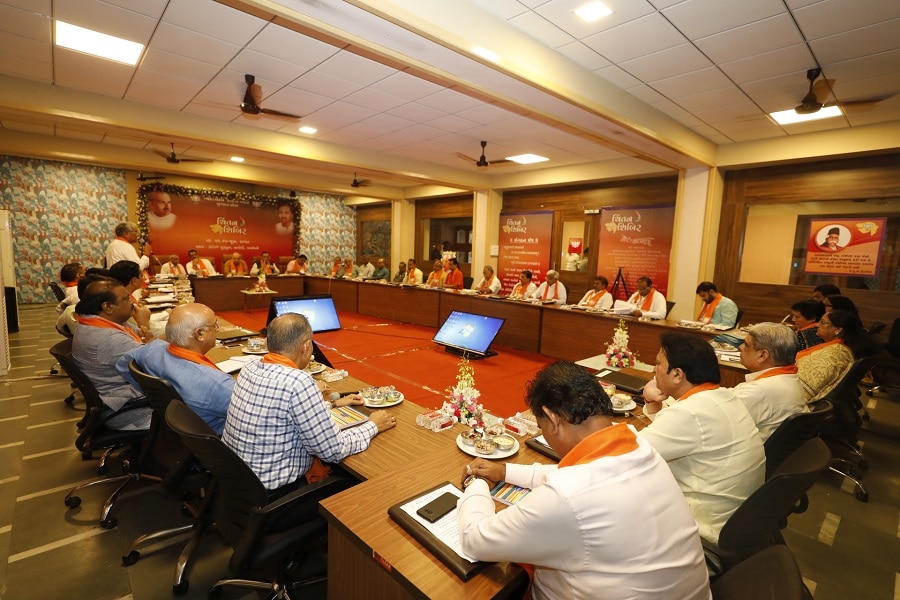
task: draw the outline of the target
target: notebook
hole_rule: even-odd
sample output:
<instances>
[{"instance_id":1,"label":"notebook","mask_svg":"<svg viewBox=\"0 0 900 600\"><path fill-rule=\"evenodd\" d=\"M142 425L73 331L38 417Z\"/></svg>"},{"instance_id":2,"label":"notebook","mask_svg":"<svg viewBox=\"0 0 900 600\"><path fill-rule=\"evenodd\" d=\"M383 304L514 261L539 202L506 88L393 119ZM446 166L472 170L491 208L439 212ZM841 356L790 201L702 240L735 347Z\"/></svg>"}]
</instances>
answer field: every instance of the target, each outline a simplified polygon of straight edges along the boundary
<instances>
[{"instance_id":1,"label":"notebook","mask_svg":"<svg viewBox=\"0 0 900 600\"><path fill-rule=\"evenodd\" d=\"M368 421L368 417L364 414L348 406L338 407L330 409L331 417L332 421L342 430L362 424Z\"/></svg>"},{"instance_id":2,"label":"notebook","mask_svg":"<svg viewBox=\"0 0 900 600\"><path fill-rule=\"evenodd\" d=\"M633 375L626 374L619 371L615 371L607 369L599 372L595 376L603 381L614 385L619 389L636 394L640 394L644 386L648 383L647 379Z\"/></svg>"}]
</instances>

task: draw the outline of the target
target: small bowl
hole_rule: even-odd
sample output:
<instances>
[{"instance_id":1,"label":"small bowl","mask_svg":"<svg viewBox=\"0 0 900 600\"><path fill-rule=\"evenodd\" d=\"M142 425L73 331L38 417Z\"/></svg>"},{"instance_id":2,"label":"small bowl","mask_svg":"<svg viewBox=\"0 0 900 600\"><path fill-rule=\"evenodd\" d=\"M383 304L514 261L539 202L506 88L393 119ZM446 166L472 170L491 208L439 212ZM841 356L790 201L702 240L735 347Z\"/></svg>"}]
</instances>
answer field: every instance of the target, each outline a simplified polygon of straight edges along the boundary
<instances>
[{"instance_id":1,"label":"small bowl","mask_svg":"<svg viewBox=\"0 0 900 600\"><path fill-rule=\"evenodd\" d=\"M476 441L481 438L481 434L477 431L473 429L471 429L461 434L461 438L463 443L470 446L474 445Z\"/></svg>"},{"instance_id":2,"label":"small bowl","mask_svg":"<svg viewBox=\"0 0 900 600\"><path fill-rule=\"evenodd\" d=\"M479 439L474 442L474 447L476 452L480 454L487 455L492 454L497 448L497 444L491 439Z\"/></svg>"},{"instance_id":3,"label":"small bowl","mask_svg":"<svg viewBox=\"0 0 900 600\"><path fill-rule=\"evenodd\" d=\"M496 444L498 449L502 451L506 451L510 450L514 447L515 441L513 438L507 435L501 435L493 437L493 442Z\"/></svg>"},{"instance_id":4,"label":"small bowl","mask_svg":"<svg viewBox=\"0 0 900 600\"><path fill-rule=\"evenodd\" d=\"M614 408L621 408L627 405L633 401L630 395L620 393L616 393L611 397L611 401Z\"/></svg>"},{"instance_id":5,"label":"small bowl","mask_svg":"<svg viewBox=\"0 0 900 600\"><path fill-rule=\"evenodd\" d=\"M491 437L500 435L504 433L504 428L500 424L496 424L485 427L485 434Z\"/></svg>"}]
</instances>

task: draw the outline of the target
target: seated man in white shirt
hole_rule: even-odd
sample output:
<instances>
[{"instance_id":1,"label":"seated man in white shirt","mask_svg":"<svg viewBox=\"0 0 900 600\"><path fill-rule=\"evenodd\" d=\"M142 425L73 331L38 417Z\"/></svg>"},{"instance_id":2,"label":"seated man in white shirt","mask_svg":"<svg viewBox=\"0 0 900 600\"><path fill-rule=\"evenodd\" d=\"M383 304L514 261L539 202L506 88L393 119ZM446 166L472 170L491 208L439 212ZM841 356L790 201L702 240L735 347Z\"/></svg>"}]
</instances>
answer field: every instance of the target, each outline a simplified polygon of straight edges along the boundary
<instances>
[{"instance_id":1,"label":"seated man in white shirt","mask_svg":"<svg viewBox=\"0 0 900 600\"><path fill-rule=\"evenodd\" d=\"M279 274L280 271L276 264L271 260L269 252L263 251L258 261L254 262L250 272L251 276L256 276L260 274L270 275Z\"/></svg>"},{"instance_id":2,"label":"seated man in white shirt","mask_svg":"<svg viewBox=\"0 0 900 600\"><path fill-rule=\"evenodd\" d=\"M578 306L599 310L607 310L611 308L613 304L613 299L611 294L607 291L608 281L604 276L597 276L594 281L594 285L592 289L587 291L577 305Z\"/></svg>"},{"instance_id":3,"label":"seated man in white shirt","mask_svg":"<svg viewBox=\"0 0 900 600\"><path fill-rule=\"evenodd\" d=\"M288 263L285 272L289 274L306 274L308 266L308 257L304 254L300 254Z\"/></svg>"},{"instance_id":4,"label":"seated man in white shirt","mask_svg":"<svg viewBox=\"0 0 900 600\"><path fill-rule=\"evenodd\" d=\"M180 259L177 255L173 254L168 261L161 266L160 273L163 275L173 276L186 275L187 273L184 266L180 264Z\"/></svg>"},{"instance_id":5,"label":"seated man in white shirt","mask_svg":"<svg viewBox=\"0 0 900 600\"><path fill-rule=\"evenodd\" d=\"M530 563L534 565L533 598L667 598L683 600L710 599L709 583L696 523L664 459L627 424L612 425L612 404L597 381L585 369L570 362L558 362L543 368L529 385L526 399L547 441L562 458L558 465L500 463L479 458L470 462L463 476L465 493L457 505L462 550L478 560ZM530 493L513 505L497 513L489 490L497 480L532 489Z\"/></svg>"},{"instance_id":6,"label":"seated man in white shirt","mask_svg":"<svg viewBox=\"0 0 900 600\"><path fill-rule=\"evenodd\" d=\"M483 279L477 284L473 284L472 289L476 289L479 294L491 294L496 295L501 289L502 285L498 277L494 273L493 267L489 265L485 265L483 269Z\"/></svg>"},{"instance_id":7,"label":"seated man in white shirt","mask_svg":"<svg viewBox=\"0 0 900 600\"><path fill-rule=\"evenodd\" d=\"M660 334L660 346L654 371L655 377L644 389L645 406L644 413L653 422L637 434L655 448L667 462L686 499L699 526L700 537L716 545L722 527L743 501L763 483L765 475L765 456L761 439L752 416L730 389L718 387L721 377L715 352L710 344L698 335L676 332Z\"/></svg>"},{"instance_id":8,"label":"seated man in white shirt","mask_svg":"<svg viewBox=\"0 0 900 600\"><path fill-rule=\"evenodd\" d=\"M559 280L559 275L557 271L549 269L546 273L546 279L533 293L529 298L539 300L543 303L553 303L561 306L566 303L566 288Z\"/></svg>"},{"instance_id":9,"label":"seated man in white shirt","mask_svg":"<svg viewBox=\"0 0 900 600\"><path fill-rule=\"evenodd\" d=\"M532 281L533 275L530 270L523 270L520 274L520 278L518 283L514 287L508 299L515 300L529 299L537 288L536 284Z\"/></svg>"},{"instance_id":10,"label":"seated man in white shirt","mask_svg":"<svg viewBox=\"0 0 900 600\"><path fill-rule=\"evenodd\" d=\"M409 285L421 285L423 282L423 272L417 268L417 263L414 258L410 258L407 263L406 279L402 282Z\"/></svg>"},{"instance_id":11,"label":"seated man in white shirt","mask_svg":"<svg viewBox=\"0 0 900 600\"><path fill-rule=\"evenodd\" d=\"M652 319L664 319L667 313L666 299L664 295L652 286L652 280L648 277L641 277L637 283L637 291L631 296L627 302L632 305L634 309L631 314L636 317L644 317Z\"/></svg>"},{"instance_id":12,"label":"seated man in white shirt","mask_svg":"<svg viewBox=\"0 0 900 600\"><path fill-rule=\"evenodd\" d=\"M187 270L188 274L200 277L208 277L217 275L217 272L211 262L207 259L199 257L197 250L193 249L188 251L189 258L189 262L187 266Z\"/></svg>"},{"instance_id":13,"label":"seated man in white shirt","mask_svg":"<svg viewBox=\"0 0 900 600\"><path fill-rule=\"evenodd\" d=\"M795 413L805 413L809 411L800 381L796 364L796 337L792 329L785 325L773 323L760 323L752 327L740 347L742 364L751 372L745 376L746 381L733 388L734 395L742 401L755 421L763 442L765 442L784 420Z\"/></svg>"}]
</instances>

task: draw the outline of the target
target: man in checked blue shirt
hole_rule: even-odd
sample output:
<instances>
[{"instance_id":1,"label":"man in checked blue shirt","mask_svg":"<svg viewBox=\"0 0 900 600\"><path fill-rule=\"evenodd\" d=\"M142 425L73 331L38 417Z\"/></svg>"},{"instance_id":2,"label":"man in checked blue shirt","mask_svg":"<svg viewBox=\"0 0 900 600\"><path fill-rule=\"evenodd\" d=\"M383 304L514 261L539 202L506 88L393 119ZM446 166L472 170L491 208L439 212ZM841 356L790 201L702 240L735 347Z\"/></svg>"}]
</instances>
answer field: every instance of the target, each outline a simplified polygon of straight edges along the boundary
<instances>
[{"instance_id":1,"label":"man in checked blue shirt","mask_svg":"<svg viewBox=\"0 0 900 600\"><path fill-rule=\"evenodd\" d=\"M312 377L304 370L312 354L312 331L304 316L296 314L286 314L271 321L268 327L267 342L269 352L259 361L250 363L242 369L234 387L222 438L248 465L259 478L272 497L277 497L306 483L305 477L317 458L326 463L336 463L349 455L364 451L374 436L396 425L394 417L383 411L374 412L367 423L341 431L332 421L327 404ZM363 400L358 394L338 399L336 405L362 404Z\"/></svg>"}]
</instances>

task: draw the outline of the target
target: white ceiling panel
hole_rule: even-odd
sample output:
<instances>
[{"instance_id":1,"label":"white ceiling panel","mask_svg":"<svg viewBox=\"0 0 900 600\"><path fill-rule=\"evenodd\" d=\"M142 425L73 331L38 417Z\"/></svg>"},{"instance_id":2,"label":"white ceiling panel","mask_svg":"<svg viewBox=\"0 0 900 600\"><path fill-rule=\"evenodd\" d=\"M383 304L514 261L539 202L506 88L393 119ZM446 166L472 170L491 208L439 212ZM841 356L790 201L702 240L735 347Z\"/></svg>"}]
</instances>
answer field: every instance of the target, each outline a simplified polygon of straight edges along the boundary
<instances>
[{"instance_id":1,"label":"white ceiling panel","mask_svg":"<svg viewBox=\"0 0 900 600\"><path fill-rule=\"evenodd\" d=\"M802 82L805 77L805 71L816 64L805 43L783 48L762 54L718 65L722 71L735 83L740 84L768 79L783 75L789 75Z\"/></svg>"},{"instance_id":2,"label":"white ceiling panel","mask_svg":"<svg viewBox=\"0 0 900 600\"><path fill-rule=\"evenodd\" d=\"M0 26L3 30L28 39L48 44L52 42L51 21L48 16L0 3Z\"/></svg>"},{"instance_id":3,"label":"white ceiling panel","mask_svg":"<svg viewBox=\"0 0 900 600\"><path fill-rule=\"evenodd\" d=\"M259 53L310 69L339 52L338 48L324 42L303 35L275 24L269 24L255 37L251 40L247 47Z\"/></svg>"},{"instance_id":4,"label":"white ceiling panel","mask_svg":"<svg viewBox=\"0 0 900 600\"><path fill-rule=\"evenodd\" d=\"M579 41L576 41L557 48L558 52L587 69L592 71L609 65L611 63L598 53Z\"/></svg>"},{"instance_id":5,"label":"white ceiling panel","mask_svg":"<svg viewBox=\"0 0 900 600\"><path fill-rule=\"evenodd\" d=\"M431 82L416 77L404 72L396 72L371 85L368 89L381 92L410 101L415 101L440 91L445 88Z\"/></svg>"},{"instance_id":6,"label":"white ceiling panel","mask_svg":"<svg viewBox=\"0 0 900 600\"><path fill-rule=\"evenodd\" d=\"M891 41L900 39L900 18L865 27L810 41L810 45L818 60L824 63L834 63L858 58L887 51L892 48Z\"/></svg>"},{"instance_id":7,"label":"white ceiling panel","mask_svg":"<svg viewBox=\"0 0 900 600\"><path fill-rule=\"evenodd\" d=\"M778 15L696 40L697 47L716 63L726 63L802 43L803 39L790 16L786 14Z\"/></svg>"},{"instance_id":8,"label":"white ceiling panel","mask_svg":"<svg viewBox=\"0 0 900 600\"><path fill-rule=\"evenodd\" d=\"M286 85L308 71L307 67L262 54L253 50L243 49L228 63L228 68L246 74L255 75L257 83L266 81L270 86L263 88L263 99L268 94L274 93L278 89Z\"/></svg>"},{"instance_id":9,"label":"white ceiling panel","mask_svg":"<svg viewBox=\"0 0 900 600\"><path fill-rule=\"evenodd\" d=\"M134 72L134 67L120 63L105 60L59 47L53 49L55 68L55 84L118 98L123 97Z\"/></svg>"},{"instance_id":10,"label":"white ceiling panel","mask_svg":"<svg viewBox=\"0 0 900 600\"><path fill-rule=\"evenodd\" d=\"M785 8L782 0L725 1L721 0L686 0L661 11L675 26L690 39L697 39L739 27L748 23L765 19L784 12Z\"/></svg>"},{"instance_id":11,"label":"white ceiling panel","mask_svg":"<svg viewBox=\"0 0 900 600\"><path fill-rule=\"evenodd\" d=\"M632 75L648 83L714 66L693 44L686 43L679 46L622 63L621 67Z\"/></svg>"},{"instance_id":12,"label":"white ceiling panel","mask_svg":"<svg viewBox=\"0 0 900 600\"><path fill-rule=\"evenodd\" d=\"M833 35L890 20L900 18L900 2L880 0L825 0L820 2L795 10L794 15L802 31L808 39L812 40Z\"/></svg>"},{"instance_id":13,"label":"white ceiling panel","mask_svg":"<svg viewBox=\"0 0 900 600\"><path fill-rule=\"evenodd\" d=\"M653 13L648 15L583 39L584 43L601 54L605 58L614 63L620 63L680 45L685 42L685 37L660 14Z\"/></svg>"},{"instance_id":14,"label":"white ceiling panel","mask_svg":"<svg viewBox=\"0 0 900 600\"><path fill-rule=\"evenodd\" d=\"M166 22L161 21L150 43L150 47L223 68L240 51L241 46L234 44Z\"/></svg>"},{"instance_id":15,"label":"white ceiling panel","mask_svg":"<svg viewBox=\"0 0 900 600\"><path fill-rule=\"evenodd\" d=\"M556 48L570 43L574 40L572 36L535 12L528 12L509 20L514 26L544 44L552 48Z\"/></svg>"},{"instance_id":16,"label":"white ceiling panel","mask_svg":"<svg viewBox=\"0 0 900 600\"><path fill-rule=\"evenodd\" d=\"M171 0L163 16L164 21L235 45L244 46L250 42L266 25L264 21L247 15L237 10L210 0Z\"/></svg>"},{"instance_id":17,"label":"white ceiling panel","mask_svg":"<svg viewBox=\"0 0 900 600\"><path fill-rule=\"evenodd\" d=\"M680 98L687 95L729 87L731 82L721 71L715 68L708 68L653 82L653 88L667 96Z\"/></svg>"},{"instance_id":18,"label":"white ceiling panel","mask_svg":"<svg viewBox=\"0 0 900 600\"><path fill-rule=\"evenodd\" d=\"M23 77L47 83L51 83L53 79L53 73L52 50L50 45L5 32L0 32L0 54L8 58L0 64L0 72L18 77Z\"/></svg>"}]
</instances>

